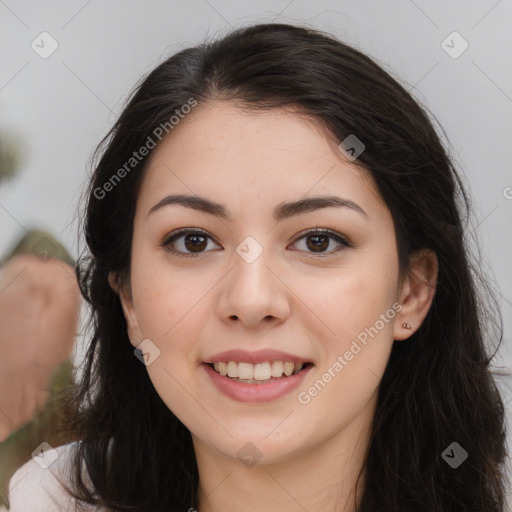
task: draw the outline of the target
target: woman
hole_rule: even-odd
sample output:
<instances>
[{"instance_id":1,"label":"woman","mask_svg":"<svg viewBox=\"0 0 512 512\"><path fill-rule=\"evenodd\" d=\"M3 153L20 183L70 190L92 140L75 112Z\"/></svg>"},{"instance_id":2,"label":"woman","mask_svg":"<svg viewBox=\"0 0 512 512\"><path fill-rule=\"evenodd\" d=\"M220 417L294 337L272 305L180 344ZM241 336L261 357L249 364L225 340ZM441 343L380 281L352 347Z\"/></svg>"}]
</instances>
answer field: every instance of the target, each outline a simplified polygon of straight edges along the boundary
<instances>
[{"instance_id":1,"label":"woman","mask_svg":"<svg viewBox=\"0 0 512 512\"><path fill-rule=\"evenodd\" d=\"M70 401L76 408L70 425L83 441L62 448L62 460L72 461L74 481L64 481L64 469L54 473L77 499L105 510L170 511L273 510L392 511L503 511L505 506L505 435L503 402L489 367L491 357L486 352L482 307L464 244L463 217L469 210L458 176L425 112L389 74L360 52L318 31L281 24L264 24L237 30L217 41L181 51L157 67L139 86L101 148L103 152L90 184L84 229L90 254L79 270L82 292L92 306L94 330L82 383Z\"/></svg>"}]
</instances>

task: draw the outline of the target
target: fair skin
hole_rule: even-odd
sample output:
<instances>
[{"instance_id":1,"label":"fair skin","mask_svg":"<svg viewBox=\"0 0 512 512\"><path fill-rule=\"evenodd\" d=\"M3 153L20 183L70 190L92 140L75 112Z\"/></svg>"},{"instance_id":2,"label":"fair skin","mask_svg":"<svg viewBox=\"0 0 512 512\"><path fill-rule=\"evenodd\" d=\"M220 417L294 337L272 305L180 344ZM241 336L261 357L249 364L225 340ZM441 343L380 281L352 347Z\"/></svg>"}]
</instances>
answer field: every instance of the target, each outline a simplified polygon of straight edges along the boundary
<instances>
[{"instance_id":1,"label":"fair skin","mask_svg":"<svg viewBox=\"0 0 512 512\"><path fill-rule=\"evenodd\" d=\"M110 275L111 286L119 292L133 347L149 338L162 352L146 369L162 400L191 431L200 475L199 512L297 511L310 510L353 512L355 482L363 463L380 383L394 340L405 340L421 325L432 301L437 272L437 257L426 250L412 256L410 273L401 281L392 216L378 195L369 174L346 159L316 122L304 116L283 111L247 112L228 102L214 102L197 107L153 152L140 188L135 215L130 276L119 288L115 275ZM271 348L299 356L313 364L298 388L274 400L258 403L238 401L219 391L205 371L203 363L217 353L232 349L254 351ZM299 402L298 394L309 389L351 345L358 335L389 311L394 314L352 360L307 404ZM306 198L336 195L352 201L365 213L346 206L321 208L276 221L271 214L277 205ZM232 221L179 205L166 205L148 212L170 193L202 196L226 206ZM197 258L170 253L171 247L182 254L194 253L184 235L166 248L159 244L178 228L201 228L208 235ZM235 251L247 236L257 241L263 252L250 264ZM330 229L350 241L349 248L325 235L316 251L314 235L303 238L305 229ZM237 454L248 443L257 448L257 464L247 466ZM393 303L402 305L399 312L393 311ZM413 329L401 327L406 321Z\"/></svg>"},{"instance_id":2,"label":"fair skin","mask_svg":"<svg viewBox=\"0 0 512 512\"><path fill-rule=\"evenodd\" d=\"M76 334L81 296L73 268L58 259L42 260L33 254L17 254L0 269L0 442L6 441L9 435L31 420L36 412L43 409L49 396L49 388L55 371L72 353Z\"/></svg>"}]
</instances>

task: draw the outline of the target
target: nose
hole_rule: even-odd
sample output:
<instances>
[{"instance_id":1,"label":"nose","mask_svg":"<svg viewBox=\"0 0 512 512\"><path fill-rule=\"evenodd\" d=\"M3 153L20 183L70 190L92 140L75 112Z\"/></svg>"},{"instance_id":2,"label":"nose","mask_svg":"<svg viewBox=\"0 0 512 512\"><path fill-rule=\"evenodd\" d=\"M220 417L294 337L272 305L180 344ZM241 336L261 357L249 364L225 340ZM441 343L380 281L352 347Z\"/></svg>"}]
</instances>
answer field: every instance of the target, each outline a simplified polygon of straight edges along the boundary
<instances>
[{"instance_id":1,"label":"nose","mask_svg":"<svg viewBox=\"0 0 512 512\"><path fill-rule=\"evenodd\" d=\"M271 323L277 325L285 321L290 312L290 300L292 293L286 283L286 279L268 256L271 251L263 251L261 255L253 261L249 262L236 255L233 267L223 281L221 295L218 302L217 311L220 319L224 322L232 324L237 322L253 329L261 324L267 326Z\"/></svg>"}]
</instances>

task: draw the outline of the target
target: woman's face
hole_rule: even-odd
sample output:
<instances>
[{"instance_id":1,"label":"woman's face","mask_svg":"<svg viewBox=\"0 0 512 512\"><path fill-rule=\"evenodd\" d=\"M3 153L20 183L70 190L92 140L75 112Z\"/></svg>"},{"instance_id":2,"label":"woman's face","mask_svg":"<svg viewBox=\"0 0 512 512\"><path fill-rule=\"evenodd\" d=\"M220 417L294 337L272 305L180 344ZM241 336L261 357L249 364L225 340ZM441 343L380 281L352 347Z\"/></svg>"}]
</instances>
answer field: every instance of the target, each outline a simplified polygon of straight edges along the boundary
<instances>
[{"instance_id":1,"label":"woman's face","mask_svg":"<svg viewBox=\"0 0 512 512\"><path fill-rule=\"evenodd\" d=\"M277 110L248 114L227 101L200 105L154 150L141 186L134 221L130 292L126 290L123 300L132 345L137 346L143 339L149 376L162 400L191 431L197 448L200 444L225 456L273 462L315 449L334 437L351 431L354 438L373 416L379 382L386 366L394 338L399 339L401 330L399 269L394 226L388 209L379 198L369 174L354 166L309 117ZM170 200L175 195L192 196L188 206ZM171 240L174 233L185 228L192 230ZM338 205L318 199L339 197ZM239 375L245 382L240 382L228 375ZM206 201L220 206L205 208Z\"/></svg>"}]
</instances>

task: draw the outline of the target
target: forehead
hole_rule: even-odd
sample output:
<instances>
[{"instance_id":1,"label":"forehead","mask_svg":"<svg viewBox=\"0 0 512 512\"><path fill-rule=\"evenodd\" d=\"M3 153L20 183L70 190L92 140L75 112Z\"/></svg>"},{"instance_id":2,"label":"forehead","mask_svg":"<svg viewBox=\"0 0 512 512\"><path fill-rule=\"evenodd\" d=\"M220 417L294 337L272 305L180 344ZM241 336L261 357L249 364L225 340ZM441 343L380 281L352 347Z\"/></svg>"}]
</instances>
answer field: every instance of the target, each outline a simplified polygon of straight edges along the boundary
<instances>
[{"instance_id":1,"label":"forehead","mask_svg":"<svg viewBox=\"0 0 512 512\"><path fill-rule=\"evenodd\" d=\"M199 105L194 111L180 121L153 151L148 162L139 197L143 201L153 201L165 193L175 192L213 197L229 193L235 203L237 198L242 203L247 197L264 199L274 197L275 201L296 199L308 195L333 193L348 194L362 202L375 201L382 202L369 172L349 161L338 148L338 144L333 135L316 119L293 111L277 109L258 111L243 109L233 102L219 101Z\"/></svg>"}]
</instances>

